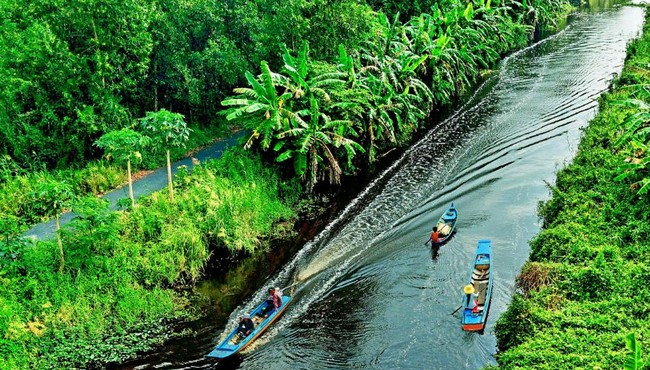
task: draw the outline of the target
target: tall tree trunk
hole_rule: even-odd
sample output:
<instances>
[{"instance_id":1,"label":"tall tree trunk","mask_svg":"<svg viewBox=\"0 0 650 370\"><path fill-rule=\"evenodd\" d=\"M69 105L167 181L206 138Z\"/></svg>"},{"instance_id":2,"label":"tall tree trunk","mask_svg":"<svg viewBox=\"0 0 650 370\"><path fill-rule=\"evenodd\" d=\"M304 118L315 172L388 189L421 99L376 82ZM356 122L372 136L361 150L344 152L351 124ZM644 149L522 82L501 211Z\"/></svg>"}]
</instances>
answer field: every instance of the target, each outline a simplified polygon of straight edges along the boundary
<instances>
[{"instance_id":1,"label":"tall tree trunk","mask_svg":"<svg viewBox=\"0 0 650 370\"><path fill-rule=\"evenodd\" d=\"M64 262L64 254L63 250L62 241L59 231L60 229L59 214L57 213L55 217L56 231L57 235L57 239L60 255L60 260L59 273L62 274L63 272L65 260Z\"/></svg>"},{"instance_id":2,"label":"tall tree trunk","mask_svg":"<svg viewBox=\"0 0 650 370\"><path fill-rule=\"evenodd\" d=\"M174 197L172 183L171 163L170 160L170 150L167 150L167 166L168 184L170 200L173 202L174 201Z\"/></svg>"},{"instance_id":3,"label":"tall tree trunk","mask_svg":"<svg viewBox=\"0 0 650 370\"><path fill-rule=\"evenodd\" d=\"M158 110L158 84L156 79L154 82L154 111L157 112ZM153 76L157 76L158 70L158 68L157 57L154 61L154 72Z\"/></svg>"},{"instance_id":4,"label":"tall tree trunk","mask_svg":"<svg viewBox=\"0 0 650 370\"><path fill-rule=\"evenodd\" d=\"M130 163L130 159L128 160L127 161L127 171L129 187L129 195L132 202L132 207L135 207L135 203L133 190L132 181L131 167Z\"/></svg>"}]
</instances>

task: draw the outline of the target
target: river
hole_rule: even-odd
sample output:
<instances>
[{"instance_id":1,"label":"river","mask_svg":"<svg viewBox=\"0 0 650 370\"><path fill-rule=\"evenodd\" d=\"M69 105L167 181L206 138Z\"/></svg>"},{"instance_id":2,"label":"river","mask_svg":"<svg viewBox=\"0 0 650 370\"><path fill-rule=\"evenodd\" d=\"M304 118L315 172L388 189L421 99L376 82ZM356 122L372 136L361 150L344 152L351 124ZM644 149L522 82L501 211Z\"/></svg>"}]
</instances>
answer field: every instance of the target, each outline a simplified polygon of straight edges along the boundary
<instances>
[{"instance_id":1,"label":"river","mask_svg":"<svg viewBox=\"0 0 650 370\"><path fill-rule=\"evenodd\" d=\"M229 317L207 319L195 338L177 341L120 368L129 369L187 369L216 367L214 362L203 357L232 328L237 317L265 297L265 287L295 285L284 293L293 293L294 301L282 318L236 360L218 364L216 368L265 369L478 369L495 363L496 341L493 328L497 319L505 311L514 290L515 277L529 254L529 240L539 232L541 224L536 212L538 203L550 197L547 183L553 183L556 171L570 161L576 152L582 130L597 111L597 99L622 68L627 43L642 30L643 8L624 6L577 15L563 31L508 57L462 108L428 132L398 160L376 178L324 231L307 243L257 290L231 312ZM493 248L494 290L486 329L483 334L462 332L459 313L451 314L459 305L478 239L491 239ZM456 235L438 251L424 245L431 227L452 201L460 210Z\"/></svg>"}]
</instances>

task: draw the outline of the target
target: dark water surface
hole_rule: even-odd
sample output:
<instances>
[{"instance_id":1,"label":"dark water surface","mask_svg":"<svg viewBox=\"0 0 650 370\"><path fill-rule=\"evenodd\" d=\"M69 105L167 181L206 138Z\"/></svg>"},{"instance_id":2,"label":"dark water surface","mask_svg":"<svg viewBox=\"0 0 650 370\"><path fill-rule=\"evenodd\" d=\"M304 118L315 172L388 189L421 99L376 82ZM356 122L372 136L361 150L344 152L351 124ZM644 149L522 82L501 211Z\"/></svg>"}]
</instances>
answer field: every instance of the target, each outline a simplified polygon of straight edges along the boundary
<instances>
[{"instance_id":1,"label":"dark water surface","mask_svg":"<svg viewBox=\"0 0 650 370\"><path fill-rule=\"evenodd\" d=\"M507 58L494 76L487 81L464 108L430 132L358 196L333 224L311 241L264 285L287 286L295 283L294 301L280 321L243 353L239 362L218 364L217 368L265 369L478 369L495 362L496 340L492 329L509 302L516 274L529 255L528 241L541 229L536 213L537 203L550 195L544 181L553 182L556 171L574 156L581 130L596 113L597 99L623 66L626 44L642 30L643 8L623 7L578 16L564 31ZM462 291L478 239L491 239L494 253L494 294L484 335L460 331L460 316L449 314L460 305ZM234 319L266 296L263 288L233 310L225 328L222 322L204 325L196 338L176 342L126 368L190 369L215 367L213 362L203 358L233 325ZM451 241L436 252L423 245L433 224L452 201L459 209L458 231Z\"/></svg>"}]
</instances>

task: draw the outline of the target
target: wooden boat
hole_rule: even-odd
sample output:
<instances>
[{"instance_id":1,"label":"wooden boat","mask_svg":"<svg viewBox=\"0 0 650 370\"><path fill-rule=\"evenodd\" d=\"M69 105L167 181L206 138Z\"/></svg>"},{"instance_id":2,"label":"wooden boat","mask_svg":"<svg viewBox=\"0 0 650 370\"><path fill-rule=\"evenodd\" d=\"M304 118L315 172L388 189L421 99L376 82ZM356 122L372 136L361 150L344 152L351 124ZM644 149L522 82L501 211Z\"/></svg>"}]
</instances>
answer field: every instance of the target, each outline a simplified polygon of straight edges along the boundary
<instances>
[{"instance_id":1,"label":"wooden boat","mask_svg":"<svg viewBox=\"0 0 650 370\"><path fill-rule=\"evenodd\" d=\"M438 243L433 243L432 241L432 246L441 245L445 243L452 235L454 233L456 224L458 217L458 212L453 203L453 201L451 204L439 219L436 225L438 232L439 237L438 239Z\"/></svg>"},{"instance_id":2,"label":"wooden boat","mask_svg":"<svg viewBox=\"0 0 650 370\"><path fill-rule=\"evenodd\" d=\"M492 291L493 276L492 265L491 243L490 240L479 240L474 261L473 261L467 284L464 288L465 297L463 299L463 313L461 321L462 329L468 331L481 331L484 329L488 313Z\"/></svg>"},{"instance_id":3,"label":"wooden boat","mask_svg":"<svg viewBox=\"0 0 650 370\"><path fill-rule=\"evenodd\" d=\"M249 335L245 336L238 334L237 327L218 345L206 356L218 359L223 359L240 352L261 335L273 322L277 320L292 301L292 297L282 295L282 304L277 311L271 313L265 318L263 314L270 304L267 299L250 312L250 317L253 321L254 325L254 329Z\"/></svg>"}]
</instances>

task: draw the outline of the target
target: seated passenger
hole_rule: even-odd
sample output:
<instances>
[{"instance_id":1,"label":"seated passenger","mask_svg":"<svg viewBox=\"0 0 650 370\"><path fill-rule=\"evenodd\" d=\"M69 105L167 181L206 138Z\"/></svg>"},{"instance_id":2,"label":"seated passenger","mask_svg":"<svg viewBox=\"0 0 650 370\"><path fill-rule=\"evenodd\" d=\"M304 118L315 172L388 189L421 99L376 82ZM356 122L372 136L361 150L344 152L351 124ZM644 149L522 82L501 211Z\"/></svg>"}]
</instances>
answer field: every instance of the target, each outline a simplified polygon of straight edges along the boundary
<instances>
[{"instance_id":1,"label":"seated passenger","mask_svg":"<svg viewBox=\"0 0 650 370\"><path fill-rule=\"evenodd\" d=\"M269 297L267 299L267 304L262 313L265 318L271 313L276 312L282 304L282 299L280 295L276 293L276 288L268 288Z\"/></svg>"},{"instance_id":2,"label":"seated passenger","mask_svg":"<svg viewBox=\"0 0 650 370\"><path fill-rule=\"evenodd\" d=\"M250 317L250 315L246 314L241 317L237 330L238 334L244 337L248 336L254 329L254 324Z\"/></svg>"},{"instance_id":3,"label":"seated passenger","mask_svg":"<svg viewBox=\"0 0 650 370\"><path fill-rule=\"evenodd\" d=\"M474 304L474 306L471 311L474 316L478 314L479 312L479 303L478 299L475 299Z\"/></svg>"}]
</instances>

